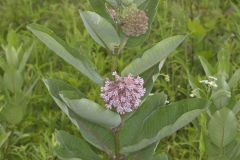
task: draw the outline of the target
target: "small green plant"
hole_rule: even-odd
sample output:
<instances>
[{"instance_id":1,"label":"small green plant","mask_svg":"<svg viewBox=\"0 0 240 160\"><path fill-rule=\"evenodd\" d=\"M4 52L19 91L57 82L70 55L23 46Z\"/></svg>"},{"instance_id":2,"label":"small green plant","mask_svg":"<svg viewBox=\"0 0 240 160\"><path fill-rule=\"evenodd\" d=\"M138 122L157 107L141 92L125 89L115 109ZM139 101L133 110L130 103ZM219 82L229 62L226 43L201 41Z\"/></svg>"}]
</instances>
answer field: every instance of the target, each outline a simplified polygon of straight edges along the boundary
<instances>
[{"instance_id":1,"label":"small green plant","mask_svg":"<svg viewBox=\"0 0 240 160\"><path fill-rule=\"evenodd\" d=\"M64 131L56 131L56 139L58 144L55 149L56 155L61 159L68 160L72 159L95 160L105 159L154 160L166 159L168 157L156 155L155 149L158 145L160 140L172 134L192 121L201 113L205 110L208 104L206 100L198 98L187 99L167 104L167 97L163 92L159 93L151 94L154 83L166 59L184 40L187 36L181 35L174 36L163 40L155 44L150 48L145 51L141 57L135 59L122 70L118 76L118 63L119 57L123 54L128 54L123 50L129 47L133 47L138 46L144 42L149 34L154 17L160 0L125 1L115 0L98 1L94 0L89 0L96 12L86 11L80 11L80 15L87 30L95 42L104 48L110 55L114 57L113 68L109 69L113 71L114 79L110 78L105 80L96 72L91 63L80 50L69 47L66 43L54 34L54 32L41 25L33 24L27 28L49 48L96 84L99 89L101 88L101 96L106 104L106 108L91 100L83 93L79 90L60 80L52 79L45 79L44 82L50 94L59 107L79 130L83 140ZM90 144L96 148L94 151L90 146Z\"/></svg>"},{"instance_id":2,"label":"small green plant","mask_svg":"<svg viewBox=\"0 0 240 160\"><path fill-rule=\"evenodd\" d=\"M3 126L0 124L0 159L4 159L3 158L2 148L4 144L8 139L11 133L12 132L6 132Z\"/></svg>"},{"instance_id":3,"label":"small green plant","mask_svg":"<svg viewBox=\"0 0 240 160\"><path fill-rule=\"evenodd\" d=\"M211 102L207 114L202 115L200 119L200 123L202 127L201 132L200 148L202 156L206 153L209 160L221 159L222 160L236 160L240 159L240 144L237 139L239 134L238 129L238 125L237 114L240 110L240 100L238 94L239 87L240 81L240 69L238 69L232 74L233 70L231 65L230 58L229 48L231 48L231 42L226 41L223 47L218 53L218 61L216 66L212 65L203 57L199 57L200 61L205 72L207 78L199 81L195 78L189 74L189 81L193 89L192 93L189 95L192 97L196 96L200 98L205 98Z\"/></svg>"},{"instance_id":4,"label":"small green plant","mask_svg":"<svg viewBox=\"0 0 240 160\"><path fill-rule=\"evenodd\" d=\"M25 84L24 79L24 72L27 61L32 51L32 47L25 51L24 52L21 46L16 49L9 41L9 44L5 45L2 46L4 53L0 58L0 68L1 68L3 72L0 76L1 88L1 93L3 94L2 105L2 109L0 114L2 119L6 120L9 123L15 125L22 121L26 113L27 106L29 101L29 97L31 94L33 88L36 83L36 81L29 85L30 84ZM12 35L14 34L12 33L8 33Z\"/></svg>"}]
</instances>

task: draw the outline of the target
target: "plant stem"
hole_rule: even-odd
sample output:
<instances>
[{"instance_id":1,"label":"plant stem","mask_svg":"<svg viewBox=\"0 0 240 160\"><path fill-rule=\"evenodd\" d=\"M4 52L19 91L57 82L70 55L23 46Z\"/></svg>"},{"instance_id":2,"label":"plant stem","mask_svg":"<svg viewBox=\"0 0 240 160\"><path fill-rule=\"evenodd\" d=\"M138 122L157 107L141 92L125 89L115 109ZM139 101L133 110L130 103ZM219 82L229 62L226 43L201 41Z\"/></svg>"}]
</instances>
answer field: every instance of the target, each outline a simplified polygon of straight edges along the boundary
<instances>
[{"instance_id":1,"label":"plant stem","mask_svg":"<svg viewBox=\"0 0 240 160\"><path fill-rule=\"evenodd\" d=\"M121 128L125 125L124 124L123 116L121 116L121 123L117 128L113 129L114 138L115 148L115 159L113 160L120 160L121 157L120 152L120 132Z\"/></svg>"},{"instance_id":2,"label":"plant stem","mask_svg":"<svg viewBox=\"0 0 240 160\"><path fill-rule=\"evenodd\" d=\"M118 55L113 55L113 65L112 72L116 71L118 66Z\"/></svg>"},{"instance_id":3,"label":"plant stem","mask_svg":"<svg viewBox=\"0 0 240 160\"><path fill-rule=\"evenodd\" d=\"M120 136L119 132L120 130L118 127L114 134L115 148L115 160L120 160L120 139L119 134Z\"/></svg>"},{"instance_id":4,"label":"plant stem","mask_svg":"<svg viewBox=\"0 0 240 160\"><path fill-rule=\"evenodd\" d=\"M121 43L117 53L117 55L120 55L125 47L126 43L127 45L128 37L125 37Z\"/></svg>"},{"instance_id":5,"label":"plant stem","mask_svg":"<svg viewBox=\"0 0 240 160\"><path fill-rule=\"evenodd\" d=\"M113 57L113 63L112 72L116 71L118 66L118 61L119 55L123 52L123 48L124 49L126 44L128 40L128 37L125 37L121 43L117 52L116 54L114 51L114 49L112 53Z\"/></svg>"}]
</instances>

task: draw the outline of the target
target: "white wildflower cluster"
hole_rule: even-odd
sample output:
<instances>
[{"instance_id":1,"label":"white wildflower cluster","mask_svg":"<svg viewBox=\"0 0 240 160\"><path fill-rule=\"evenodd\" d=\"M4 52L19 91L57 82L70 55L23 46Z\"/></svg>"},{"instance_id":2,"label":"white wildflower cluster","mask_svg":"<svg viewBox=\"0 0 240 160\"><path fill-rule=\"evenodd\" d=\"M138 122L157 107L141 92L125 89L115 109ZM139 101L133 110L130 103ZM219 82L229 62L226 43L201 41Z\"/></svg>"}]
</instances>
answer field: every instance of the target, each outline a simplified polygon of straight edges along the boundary
<instances>
[{"instance_id":1,"label":"white wildflower cluster","mask_svg":"<svg viewBox=\"0 0 240 160\"><path fill-rule=\"evenodd\" d=\"M208 76L208 79L206 80L201 80L200 83L207 85L207 86L212 88L216 88L219 86L216 84L217 78L212 76Z\"/></svg>"},{"instance_id":2,"label":"white wildflower cluster","mask_svg":"<svg viewBox=\"0 0 240 160\"><path fill-rule=\"evenodd\" d=\"M167 82L170 82L170 78L169 75L165 74L159 74L165 78L163 79Z\"/></svg>"},{"instance_id":3,"label":"white wildflower cluster","mask_svg":"<svg viewBox=\"0 0 240 160\"><path fill-rule=\"evenodd\" d=\"M167 100L166 99L165 104L169 104L170 102L171 101Z\"/></svg>"},{"instance_id":4,"label":"white wildflower cluster","mask_svg":"<svg viewBox=\"0 0 240 160\"><path fill-rule=\"evenodd\" d=\"M190 95L188 96L193 97L197 96L199 88L192 90Z\"/></svg>"}]
</instances>

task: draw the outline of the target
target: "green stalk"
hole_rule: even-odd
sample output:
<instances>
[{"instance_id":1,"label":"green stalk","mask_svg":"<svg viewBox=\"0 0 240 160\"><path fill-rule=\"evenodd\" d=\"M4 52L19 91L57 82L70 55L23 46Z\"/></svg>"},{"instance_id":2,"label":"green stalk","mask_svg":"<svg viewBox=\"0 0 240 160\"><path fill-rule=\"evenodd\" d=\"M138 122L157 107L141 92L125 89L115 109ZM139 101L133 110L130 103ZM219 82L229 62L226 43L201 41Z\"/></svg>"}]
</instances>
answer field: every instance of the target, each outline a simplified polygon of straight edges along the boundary
<instances>
[{"instance_id":1,"label":"green stalk","mask_svg":"<svg viewBox=\"0 0 240 160\"><path fill-rule=\"evenodd\" d=\"M113 63L112 72L116 71L118 66L118 55L113 55Z\"/></svg>"},{"instance_id":2,"label":"green stalk","mask_svg":"<svg viewBox=\"0 0 240 160\"><path fill-rule=\"evenodd\" d=\"M120 160L120 136L119 131L120 133L120 128L116 128L118 129L114 132L114 136L115 148L115 160Z\"/></svg>"},{"instance_id":3,"label":"green stalk","mask_svg":"<svg viewBox=\"0 0 240 160\"><path fill-rule=\"evenodd\" d=\"M120 55L123 51L123 50L125 47L127 43L128 39L128 37L125 37L121 43L119 48L118 51L117 55Z\"/></svg>"},{"instance_id":4,"label":"green stalk","mask_svg":"<svg viewBox=\"0 0 240 160\"><path fill-rule=\"evenodd\" d=\"M123 50L125 47L127 43L128 39L128 37L125 37L121 43L117 52L118 53L115 53L114 49L112 53L113 57L113 63L112 72L116 71L118 67L118 59L121 54L122 54Z\"/></svg>"},{"instance_id":5,"label":"green stalk","mask_svg":"<svg viewBox=\"0 0 240 160\"><path fill-rule=\"evenodd\" d=\"M113 129L114 138L115 148L115 156L114 160L120 160L121 157L120 152L120 133L121 129L124 125L123 116L121 116L121 123L118 127Z\"/></svg>"}]
</instances>

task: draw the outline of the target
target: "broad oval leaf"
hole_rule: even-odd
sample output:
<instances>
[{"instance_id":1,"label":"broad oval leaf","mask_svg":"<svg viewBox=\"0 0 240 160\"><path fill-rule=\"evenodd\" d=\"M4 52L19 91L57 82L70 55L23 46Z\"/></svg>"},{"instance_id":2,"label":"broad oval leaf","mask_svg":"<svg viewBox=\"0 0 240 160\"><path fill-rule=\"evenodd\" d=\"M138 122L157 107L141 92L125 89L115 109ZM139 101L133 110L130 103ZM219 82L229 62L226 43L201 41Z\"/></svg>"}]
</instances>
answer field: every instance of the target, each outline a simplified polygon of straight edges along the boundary
<instances>
[{"instance_id":1,"label":"broad oval leaf","mask_svg":"<svg viewBox=\"0 0 240 160\"><path fill-rule=\"evenodd\" d=\"M17 70L14 68L10 66L8 66L8 69L7 67L3 76L3 81L6 88L7 89L11 92L13 93L20 92L21 92L22 87L24 82L22 73L18 70Z\"/></svg>"},{"instance_id":2,"label":"broad oval leaf","mask_svg":"<svg viewBox=\"0 0 240 160\"><path fill-rule=\"evenodd\" d=\"M64 131L56 131L55 133L56 141L57 139L58 146L55 147L55 152L60 159L65 160L88 160L101 160L98 156L83 139L78 138Z\"/></svg>"},{"instance_id":3,"label":"broad oval leaf","mask_svg":"<svg viewBox=\"0 0 240 160\"><path fill-rule=\"evenodd\" d=\"M113 51L115 47L119 46L121 41L116 31L112 25L112 24L96 13L94 12L87 11L83 12L80 12L80 15L87 30L93 39L100 45L105 48L107 48L111 51Z\"/></svg>"},{"instance_id":4,"label":"broad oval leaf","mask_svg":"<svg viewBox=\"0 0 240 160\"><path fill-rule=\"evenodd\" d=\"M111 129L114 128L118 127L121 123L121 119L120 115L105 108L94 102L84 98L80 99L71 99L69 98L65 95L62 94L60 95L64 102L68 105L71 110L81 117L89 121L100 125Z\"/></svg>"},{"instance_id":5,"label":"broad oval leaf","mask_svg":"<svg viewBox=\"0 0 240 160\"><path fill-rule=\"evenodd\" d=\"M230 60L230 55L232 54L229 54L229 50L227 49L226 48L226 42L218 53L217 55L218 63L217 68L218 66L218 73L220 73L227 79L229 78L229 74L231 65Z\"/></svg>"},{"instance_id":6,"label":"broad oval leaf","mask_svg":"<svg viewBox=\"0 0 240 160\"><path fill-rule=\"evenodd\" d=\"M203 57L199 56L199 59L203 68L206 75L206 76L210 76L214 75L215 72L214 69L208 61Z\"/></svg>"},{"instance_id":7,"label":"broad oval leaf","mask_svg":"<svg viewBox=\"0 0 240 160\"><path fill-rule=\"evenodd\" d=\"M165 62L165 60L162 61L158 64L152 67L146 71L142 74L139 76L142 77L144 80L144 87L146 90L144 97L141 99L143 99L148 96L151 92L153 88L155 82L159 76L160 74L160 72Z\"/></svg>"},{"instance_id":8,"label":"broad oval leaf","mask_svg":"<svg viewBox=\"0 0 240 160\"><path fill-rule=\"evenodd\" d=\"M86 120L82 118L73 112L65 102L63 102L59 95L62 91L68 91L73 93L74 92L74 97L77 98L84 98L84 96L81 92L62 81L58 80L50 79L46 80L44 80L46 87L47 87L50 94L54 100L61 109L68 117L71 121L80 131L84 139L97 148L103 151L109 155L113 155L114 151L114 139L111 131L105 128L93 123ZM73 94L70 96L72 97Z\"/></svg>"},{"instance_id":9,"label":"broad oval leaf","mask_svg":"<svg viewBox=\"0 0 240 160\"><path fill-rule=\"evenodd\" d=\"M89 0L90 3L95 12L102 16L103 17L107 19L111 20L111 18L108 13L106 9L106 4L105 6L106 0Z\"/></svg>"},{"instance_id":10,"label":"broad oval leaf","mask_svg":"<svg viewBox=\"0 0 240 160\"><path fill-rule=\"evenodd\" d=\"M240 143L236 140L235 140L229 144L222 148L222 147L220 148L213 144L209 138L210 137L207 137L206 142L206 151L209 160L217 160L215 159L222 160L239 160L240 158Z\"/></svg>"},{"instance_id":11,"label":"broad oval leaf","mask_svg":"<svg viewBox=\"0 0 240 160\"><path fill-rule=\"evenodd\" d=\"M139 132L144 123L145 119L147 119L153 112L159 108L159 107L164 105L166 100L167 100L167 96L163 93L157 93L155 94L146 98L146 99L135 112L135 113L126 119L124 123L124 127L121 129L120 136L121 142L121 146L126 146L131 144L134 143L135 138L138 133L139 135Z\"/></svg>"},{"instance_id":12,"label":"broad oval leaf","mask_svg":"<svg viewBox=\"0 0 240 160\"><path fill-rule=\"evenodd\" d=\"M181 100L181 101L170 104L164 107L160 107L154 111L151 115L146 118L143 125L139 130L138 134L134 139L135 142L130 145L126 146L123 146L121 151L124 153L134 152L140 150L145 147L150 145L162 139L163 138L172 134L192 121L201 113L204 111L208 104L208 102L202 99L194 98L195 99L191 99Z\"/></svg>"},{"instance_id":13,"label":"broad oval leaf","mask_svg":"<svg viewBox=\"0 0 240 160\"><path fill-rule=\"evenodd\" d=\"M211 140L215 145L219 147L223 147L227 145L233 141L236 137L237 132L238 122L233 112L227 108L223 108L220 110L215 112L215 113L211 118L209 122L208 129L209 136Z\"/></svg>"},{"instance_id":14,"label":"broad oval leaf","mask_svg":"<svg viewBox=\"0 0 240 160\"><path fill-rule=\"evenodd\" d=\"M239 112L240 112L240 100L238 101L237 101L233 107L232 111L236 114Z\"/></svg>"},{"instance_id":15,"label":"broad oval leaf","mask_svg":"<svg viewBox=\"0 0 240 160\"><path fill-rule=\"evenodd\" d=\"M134 60L122 71L122 75L126 75L130 73L134 75L138 75L142 73L161 61L162 61L167 58L170 54L172 52L182 43L186 36L181 35L177 35L163 40L150 49L144 52L142 57Z\"/></svg>"},{"instance_id":16,"label":"broad oval leaf","mask_svg":"<svg viewBox=\"0 0 240 160\"><path fill-rule=\"evenodd\" d=\"M94 82L100 85L104 84L102 79L96 71L92 68L88 62L88 60L82 54L71 48L63 41L53 33L54 32L45 27L40 25L34 24L32 24L27 27L32 33L42 41L45 45L68 63L74 67L90 79Z\"/></svg>"},{"instance_id":17,"label":"broad oval leaf","mask_svg":"<svg viewBox=\"0 0 240 160\"><path fill-rule=\"evenodd\" d=\"M159 142L155 143L139 151L133 153L128 156L128 160L155 160L155 155L154 157L155 150L157 147L158 143Z\"/></svg>"},{"instance_id":18,"label":"broad oval leaf","mask_svg":"<svg viewBox=\"0 0 240 160\"><path fill-rule=\"evenodd\" d=\"M231 93L230 88L227 82L226 81L225 76L222 74L221 74L216 78L218 79L216 83L218 87L217 88L213 88L211 98L213 101L213 102L217 108L221 108L227 106L229 103L231 97Z\"/></svg>"},{"instance_id":19,"label":"broad oval leaf","mask_svg":"<svg viewBox=\"0 0 240 160\"><path fill-rule=\"evenodd\" d=\"M16 125L20 123L24 118L26 114L27 103L28 103L27 99L22 97L15 97L15 100L12 101L7 103L2 110L0 114L0 117L4 118L7 122L13 125Z\"/></svg>"},{"instance_id":20,"label":"broad oval leaf","mask_svg":"<svg viewBox=\"0 0 240 160\"><path fill-rule=\"evenodd\" d=\"M240 85L240 69L239 69L234 72L236 73L234 73L229 81L229 87L234 90L236 88L238 88L236 87Z\"/></svg>"}]
</instances>

